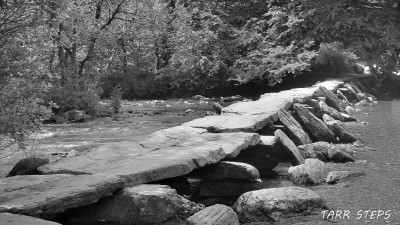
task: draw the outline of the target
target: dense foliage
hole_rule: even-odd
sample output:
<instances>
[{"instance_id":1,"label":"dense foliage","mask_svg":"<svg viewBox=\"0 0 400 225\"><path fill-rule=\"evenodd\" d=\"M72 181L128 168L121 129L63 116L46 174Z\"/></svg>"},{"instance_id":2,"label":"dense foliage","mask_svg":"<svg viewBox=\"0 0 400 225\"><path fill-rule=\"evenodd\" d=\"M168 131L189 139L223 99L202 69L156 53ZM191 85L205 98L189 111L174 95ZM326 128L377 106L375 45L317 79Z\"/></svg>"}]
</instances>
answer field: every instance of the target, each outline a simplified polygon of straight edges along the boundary
<instances>
[{"instance_id":1,"label":"dense foliage","mask_svg":"<svg viewBox=\"0 0 400 225\"><path fill-rule=\"evenodd\" d=\"M2 0L0 4L0 100L1 140L17 140L21 133L36 130L36 117L43 117L47 108L52 107L57 114L73 109L83 110L94 116L101 115L104 108L97 103L100 96L113 97L114 110L118 111L120 95L126 98L142 98L200 93L205 93L210 89L230 84L241 84L257 82L275 85L288 75L300 76L305 71L310 70L316 74L361 71L356 65L356 60L366 61L372 72L384 79L398 73L400 46L400 3L396 0L237 0L83 0L79 1L57 0Z\"/></svg>"}]
</instances>

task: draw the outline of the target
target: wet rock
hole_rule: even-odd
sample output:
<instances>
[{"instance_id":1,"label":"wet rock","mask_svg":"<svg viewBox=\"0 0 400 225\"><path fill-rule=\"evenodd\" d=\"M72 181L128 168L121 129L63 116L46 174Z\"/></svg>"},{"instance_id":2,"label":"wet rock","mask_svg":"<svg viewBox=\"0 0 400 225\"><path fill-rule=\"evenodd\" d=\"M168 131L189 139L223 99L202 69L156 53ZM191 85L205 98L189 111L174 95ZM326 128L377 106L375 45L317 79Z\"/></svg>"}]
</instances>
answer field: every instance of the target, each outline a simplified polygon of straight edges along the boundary
<instances>
[{"instance_id":1,"label":"wet rock","mask_svg":"<svg viewBox=\"0 0 400 225\"><path fill-rule=\"evenodd\" d=\"M239 196L244 193L249 191L258 190L262 188L261 180L253 181L226 179L224 180L208 180L203 182L200 187L199 194L202 196L212 197L216 196L221 197L235 197Z\"/></svg>"},{"instance_id":2,"label":"wet rock","mask_svg":"<svg viewBox=\"0 0 400 225\"><path fill-rule=\"evenodd\" d=\"M204 179L218 180L225 179L233 179L252 180L256 180L260 178L258 170L253 166L245 163L225 161L223 161L216 164L193 171L192 175Z\"/></svg>"},{"instance_id":3,"label":"wet rock","mask_svg":"<svg viewBox=\"0 0 400 225\"><path fill-rule=\"evenodd\" d=\"M324 162L323 162L318 159L314 159L308 158L310 159L305 159L305 163L294 167L290 167L288 171L289 175L290 178L293 183L299 185L311 185L318 184L323 182L327 174L327 171Z\"/></svg>"},{"instance_id":4,"label":"wet rock","mask_svg":"<svg viewBox=\"0 0 400 225\"><path fill-rule=\"evenodd\" d=\"M219 103L213 102L212 105L212 107L217 114L220 115L223 107Z\"/></svg>"},{"instance_id":5,"label":"wet rock","mask_svg":"<svg viewBox=\"0 0 400 225\"><path fill-rule=\"evenodd\" d=\"M351 145L349 144L330 144L326 142L315 142L315 143L299 146L297 147L304 158L316 158L324 162L332 161L336 163L354 162L355 160Z\"/></svg>"},{"instance_id":6,"label":"wet rock","mask_svg":"<svg viewBox=\"0 0 400 225\"><path fill-rule=\"evenodd\" d=\"M298 104L294 104L293 107L295 110L298 116L301 120L309 134L317 140L320 141L335 142L336 140L335 134L328 128L326 124L304 107Z\"/></svg>"},{"instance_id":7,"label":"wet rock","mask_svg":"<svg viewBox=\"0 0 400 225\"><path fill-rule=\"evenodd\" d=\"M296 145L300 145L312 143L311 139L310 138L306 132L304 131L302 127L295 119L290 113L285 110L282 109L278 111L279 120L287 127L288 134Z\"/></svg>"},{"instance_id":8,"label":"wet rock","mask_svg":"<svg viewBox=\"0 0 400 225\"><path fill-rule=\"evenodd\" d=\"M12 169L5 177L9 177L19 175L31 175L40 174L37 168L41 166L49 163L49 158L45 156L31 156L18 161L16 164Z\"/></svg>"},{"instance_id":9,"label":"wet rock","mask_svg":"<svg viewBox=\"0 0 400 225\"><path fill-rule=\"evenodd\" d=\"M23 215L6 213L0 213L0 224L3 225L61 225L61 224L50 221L43 220L41 219Z\"/></svg>"},{"instance_id":10,"label":"wet rock","mask_svg":"<svg viewBox=\"0 0 400 225\"><path fill-rule=\"evenodd\" d=\"M335 134L339 139L341 142L346 143L351 143L356 141L356 139L352 133L344 124L337 120L332 120L334 121L327 121L326 123L328 126Z\"/></svg>"},{"instance_id":11,"label":"wet rock","mask_svg":"<svg viewBox=\"0 0 400 225\"><path fill-rule=\"evenodd\" d=\"M321 101L322 102L319 102L320 107L322 112L326 114L327 114L335 119L339 120L344 122L345 119L343 117L340 112L333 108L328 106L326 103Z\"/></svg>"},{"instance_id":12,"label":"wet rock","mask_svg":"<svg viewBox=\"0 0 400 225\"><path fill-rule=\"evenodd\" d=\"M271 188L248 192L239 197L233 208L236 212L239 218L240 222L244 223L249 222L277 222L289 217L314 214L319 214L324 207L325 204L322 198L312 191L301 187L284 187L282 188Z\"/></svg>"},{"instance_id":13,"label":"wet rock","mask_svg":"<svg viewBox=\"0 0 400 225\"><path fill-rule=\"evenodd\" d=\"M165 185L147 184L137 186L124 189L122 193L105 198L93 204L76 209L72 212L70 216L83 219L104 220L113 222L124 225L133 224L141 224L145 225L149 224L178 224L183 221L184 221L190 216L204 208L205 207L190 201L177 194L175 190Z\"/></svg>"},{"instance_id":14,"label":"wet rock","mask_svg":"<svg viewBox=\"0 0 400 225\"><path fill-rule=\"evenodd\" d=\"M299 152L296 146L287 136L283 131L279 130L278 129L275 133L275 137L276 136L279 143L281 143L281 144L283 148L282 148L291 164L295 166L298 165L302 164L304 163L304 159L300 153Z\"/></svg>"},{"instance_id":15,"label":"wet rock","mask_svg":"<svg viewBox=\"0 0 400 225\"><path fill-rule=\"evenodd\" d=\"M335 94L328 90L324 87L319 87L319 89L317 93L324 97L326 97L326 103L335 109L341 112L345 111L344 110L343 106L342 106L340 101L338 97Z\"/></svg>"},{"instance_id":16,"label":"wet rock","mask_svg":"<svg viewBox=\"0 0 400 225\"><path fill-rule=\"evenodd\" d=\"M318 142L314 143L305 145L298 146L299 151L305 159L312 158L318 159L324 162L326 162L330 161L329 154L331 146L329 143L323 142Z\"/></svg>"},{"instance_id":17,"label":"wet rock","mask_svg":"<svg viewBox=\"0 0 400 225\"><path fill-rule=\"evenodd\" d=\"M195 214L187 219L187 224L190 225L239 225L239 220L237 215L233 210L233 209L227 206L219 204L217 204L206 208Z\"/></svg>"},{"instance_id":18,"label":"wet rock","mask_svg":"<svg viewBox=\"0 0 400 225\"><path fill-rule=\"evenodd\" d=\"M122 188L124 184L121 179L115 177L111 177L95 175L82 175L78 176L62 174L56 175L41 175L19 176L10 177L2 179L0 183L0 212L8 212L27 215L42 218L52 218L68 209L75 208L93 203L104 197L109 196Z\"/></svg>"},{"instance_id":19,"label":"wet rock","mask_svg":"<svg viewBox=\"0 0 400 225\"><path fill-rule=\"evenodd\" d=\"M340 181L345 181L345 180L358 177L363 176L366 174L364 173L349 171L332 171L326 176L325 181L325 182L331 184L335 184L339 182Z\"/></svg>"}]
</instances>

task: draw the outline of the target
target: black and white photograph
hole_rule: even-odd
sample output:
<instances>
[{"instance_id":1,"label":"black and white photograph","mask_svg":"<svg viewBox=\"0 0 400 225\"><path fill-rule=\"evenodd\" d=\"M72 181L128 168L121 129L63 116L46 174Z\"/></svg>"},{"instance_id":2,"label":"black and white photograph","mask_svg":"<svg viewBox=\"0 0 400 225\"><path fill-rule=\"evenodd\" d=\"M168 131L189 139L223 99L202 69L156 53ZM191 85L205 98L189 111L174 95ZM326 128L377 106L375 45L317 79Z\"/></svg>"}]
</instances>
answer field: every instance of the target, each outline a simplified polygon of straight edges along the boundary
<instances>
[{"instance_id":1,"label":"black and white photograph","mask_svg":"<svg viewBox=\"0 0 400 225\"><path fill-rule=\"evenodd\" d=\"M400 0L0 0L0 225L357 225L400 225Z\"/></svg>"}]
</instances>

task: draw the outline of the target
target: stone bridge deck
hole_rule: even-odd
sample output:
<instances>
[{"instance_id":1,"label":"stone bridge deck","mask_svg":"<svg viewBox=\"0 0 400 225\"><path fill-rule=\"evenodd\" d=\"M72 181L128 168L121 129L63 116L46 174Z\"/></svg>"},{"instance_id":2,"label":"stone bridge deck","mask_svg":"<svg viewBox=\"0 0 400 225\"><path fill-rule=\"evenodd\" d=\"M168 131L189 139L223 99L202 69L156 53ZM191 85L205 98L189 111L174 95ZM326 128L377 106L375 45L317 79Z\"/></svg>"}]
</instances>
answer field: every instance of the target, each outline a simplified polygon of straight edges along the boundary
<instances>
[{"instance_id":1,"label":"stone bridge deck","mask_svg":"<svg viewBox=\"0 0 400 225\"><path fill-rule=\"evenodd\" d=\"M319 86L323 86L330 90L334 90L343 82L339 80L333 80L320 83L312 87L295 89L274 93L265 94L257 101L237 103L223 109L221 116L211 116L194 120L180 126L155 132L140 142L132 142L128 141L112 143L95 148L85 155L65 159L58 162L40 167L40 171L46 175L30 176L18 176L0 179L0 212L10 212L44 218L51 218L68 209L90 204L125 187L188 174L192 170L216 163L223 159L237 156L242 150L260 143L260 136L255 132L261 129L268 123L276 120L278 109L287 109L295 102L301 102L310 99ZM212 127L217 128L221 133L209 133L206 129Z\"/></svg>"}]
</instances>

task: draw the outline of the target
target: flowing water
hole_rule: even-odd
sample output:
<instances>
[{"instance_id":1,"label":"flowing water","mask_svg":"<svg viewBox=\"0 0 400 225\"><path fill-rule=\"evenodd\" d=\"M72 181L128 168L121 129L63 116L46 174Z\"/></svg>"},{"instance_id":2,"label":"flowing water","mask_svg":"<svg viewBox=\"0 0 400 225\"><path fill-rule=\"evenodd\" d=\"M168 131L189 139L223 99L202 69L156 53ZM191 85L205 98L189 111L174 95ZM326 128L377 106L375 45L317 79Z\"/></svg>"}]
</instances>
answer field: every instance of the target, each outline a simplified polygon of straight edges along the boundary
<instances>
[{"instance_id":1,"label":"flowing water","mask_svg":"<svg viewBox=\"0 0 400 225\"><path fill-rule=\"evenodd\" d=\"M395 225L400 225L400 99L386 101L380 101L378 105L362 107L362 111L352 115L359 120L358 122L346 123L358 139L356 154L357 161L354 163L326 163L327 166L330 171L352 171L366 174L363 176L359 176L340 181L335 185L323 184L316 186L306 187L314 191L326 201L328 209L315 216L298 217L276 224L309 225L327 225L331 224L358 225L378 225L382 224ZM265 180L266 187L289 186L294 186L287 177L282 176L274 180ZM281 164L275 169L285 174L290 164Z\"/></svg>"},{"instance_id":2,"label":"flowing water","mask_svg":"<svg viewBox=\"0 0 400 225\"><path fill-rule=\"evenodd\" d=\"M360 141L363 147L357 151L357 162L346 164L330 164L331 169L336 170L351 170L365 173L367 175L334 185L328 185L316 186L311 188L322 197L327 200L328 206L331 210L342 210L341 216L335 214L334 224L396 224L400 224L400 99L386 101L380 101L377 106L362 107L363 112L355 115L359 122L349 124L349 127ZM343 217L345 211L347 211L348 216ZM305 223L303 224L317 224L319 223ZM365 120L366 124L360 122Z\"/></svg>"}]
</instances>

